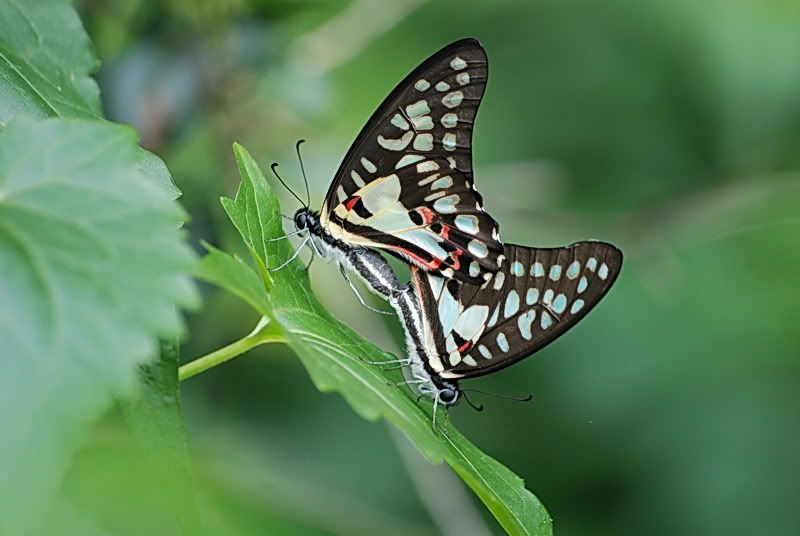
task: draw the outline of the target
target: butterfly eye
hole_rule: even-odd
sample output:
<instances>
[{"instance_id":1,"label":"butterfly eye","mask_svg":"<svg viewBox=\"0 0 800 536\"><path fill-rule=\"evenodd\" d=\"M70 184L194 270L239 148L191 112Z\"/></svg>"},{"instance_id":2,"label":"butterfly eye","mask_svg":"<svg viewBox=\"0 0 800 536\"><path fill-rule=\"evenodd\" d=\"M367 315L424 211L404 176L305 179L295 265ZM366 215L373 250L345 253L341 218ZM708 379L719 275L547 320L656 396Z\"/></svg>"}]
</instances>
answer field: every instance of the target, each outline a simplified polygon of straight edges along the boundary
<instances>
[{"instance_id":1,"label":"butterfly eye","mask_svg":"<svg viewBox=\"0 0 800 536\"><path fill-rule=\"evenodd\" d=\"M449 388L445 388L440 390L438 394L440 402L446 405L453 405L458 397L458 394L456 390Z\"/></svg>"},{"instance_id":2,"label":"butterfly eye","mask_svg":"<svg viewBox=\"0 0 800 536\"><path fill-rule=\"evenodd\" d=\"M302 210L296 213L294 218L295 224L297 229L301 230L306 228L307 224L307 214Z\"/></svg>"}]
</instances>

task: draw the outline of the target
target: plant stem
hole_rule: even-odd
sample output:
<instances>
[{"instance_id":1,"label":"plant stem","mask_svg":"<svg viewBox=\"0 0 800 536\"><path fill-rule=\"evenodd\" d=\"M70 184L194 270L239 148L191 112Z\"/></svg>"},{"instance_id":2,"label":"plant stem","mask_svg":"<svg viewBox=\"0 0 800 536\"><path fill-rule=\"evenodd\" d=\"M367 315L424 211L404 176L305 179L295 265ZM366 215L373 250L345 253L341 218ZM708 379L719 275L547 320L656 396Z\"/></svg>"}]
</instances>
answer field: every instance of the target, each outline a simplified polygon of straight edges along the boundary
<instances>
[{"instance_id":1,"label":"plant stem","mask_svg":"<svg viewBox=\"0 0 800 536\"><path fill-rule=\"evenodd\" d=\"M286 342L286 338L278 326L272 323L268 317L262 316L253 331L245 337L215 351L182 365L178 371L178 379L182 381L230 360L259 345L274 342Z\"/></svg>"}]
</instances>

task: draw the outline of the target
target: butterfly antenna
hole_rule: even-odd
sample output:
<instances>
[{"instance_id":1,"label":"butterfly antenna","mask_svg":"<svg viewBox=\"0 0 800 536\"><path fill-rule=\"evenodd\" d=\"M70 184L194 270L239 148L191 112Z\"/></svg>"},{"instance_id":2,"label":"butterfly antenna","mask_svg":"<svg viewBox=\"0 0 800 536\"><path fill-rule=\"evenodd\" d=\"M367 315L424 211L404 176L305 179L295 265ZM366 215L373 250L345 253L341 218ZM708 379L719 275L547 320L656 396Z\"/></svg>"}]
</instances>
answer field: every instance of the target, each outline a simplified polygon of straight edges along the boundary
<instances>
[{"instance_id":1,"label":"butterfly antenna","mask_svg":"<svg viewBox=\"0 0 800 536\"><path fill-rule=\"evenodd\" d=\"M532 393L525 396L518 396L508 395L480 390L476 389L461 389L462 393L467 391L471 392L478 393L499 398L521 402L529 402L534 398Z\"/></svg>"},{"instance_id":2,"label":"butterfly antenna","mask_svg":"<svg viewBox=\"0 0 800 536\"><path fill-rule=\"evenodd\" d=\"M307 197L307 202L305 205L306 207L310 206L310 194L309 185L305 171L303 161L301 155L300 146L306 141L303 139L299 139L296 143L296 152L299 163L304 181Z\"/></svg>"},{"instance_id":3,"label":"butterfly antenna","mask_svg":"<svg viewBox=\"0 0 800 536\"><path fill-rule=\"evenodd\" d=\"M472 402L466 395L462 389L462 395L464 399L468 404L471 407L477 412L481 412L484 408L483 404L477 404Z\"/></svg>"},{"instance_id":4,"label":"butterfly antenna","mask_svg":"<svg viewBox=\"0 0 800 536\"><path fill-rule=\"evenodd\" d=\"M284 181L277 172L275 168L279 165L277 162L273 162L270 167L273 173L284 187L304 206L307 206L297 195Z\"/></svg>"}]
</instances>

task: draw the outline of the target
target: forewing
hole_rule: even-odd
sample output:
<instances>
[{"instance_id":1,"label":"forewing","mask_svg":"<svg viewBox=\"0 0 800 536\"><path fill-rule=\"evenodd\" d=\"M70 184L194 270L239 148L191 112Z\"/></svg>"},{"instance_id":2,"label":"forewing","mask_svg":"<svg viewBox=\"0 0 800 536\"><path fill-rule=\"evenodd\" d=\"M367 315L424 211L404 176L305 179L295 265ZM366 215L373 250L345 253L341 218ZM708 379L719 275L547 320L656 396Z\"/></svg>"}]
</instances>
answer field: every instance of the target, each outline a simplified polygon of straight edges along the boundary
<instances>
[{"instance_id":1,"label":"forewing","mask_svg":"<svg viewBox=\"0 0 800 536\"><path fill-rule=\"evenodd\" d=\"M422 178L415 172L417 164L426 161L442 161L452 172L455 188L464 188L458 194L457 210L464 210L464 216L479 216L483 221L482 198L473 188L471 152L473 123L486 85L488 70L486 54L476 39L464 39L447 46L426 60L396 87L367 122L348 152L334 178L325 199L322 212L322 224L344 225L337 215L343 205L367 185L403 170L402 202L408 209L433 204L434 200L424 201L430 186L423 188L418 184ZM454 270L453 276L477 283L484 274L496 272L496 255L487 255L488 259L482 260L465 248L467 258L477 261L477 276L469 276L469 261L463 270ZM490 251L501 252L496 223L492 220L484 225L478 221L480 238ZM372 227L377 234L391 234L391 229L383 228L376 222ZM455 226L458 213L451 212L442 219ZM464 226L473 219L461 219ZM422 262L422 268L431 270Z\"/></svg>"},{"instance_id":2,"label":"forewing","mask_svg":"<svg viewBox=\"0 0 800 536\"><path fill-rule=\"evenodd\" d=\"M504 250L497 240L498 232L497 223L483 210L480 195L475 192L470 181L458 170L450 167L446 159L437 158L423 161L401 168L386 176L378 178L366 184L336 206L327 227L334 236L347 242L383 249L432 272L480 284L492 273L498 270Z\"/></svg>"},{"instance_id":3,"label":"forewing","mask_svg":"<svg viewBox=\"0 0 800 536\"><path fill-rule=\"evenodd\" d=\"M579 322L605 295L618 276L622 261L622 253L611 244L591 241L578 243L564 248L546 249L509 245L505 246L506 259L501 270L482 286L463 284L445 285L438 301L451 299L458 304L458 313L447 324L431 322L433 328L442 330L432 338L442 341L444 370L440 375L445 378L466 378L484 375L519 361L552 342ZM431 309L425 314L436 314Z\"/></svg>"}]
</instances>

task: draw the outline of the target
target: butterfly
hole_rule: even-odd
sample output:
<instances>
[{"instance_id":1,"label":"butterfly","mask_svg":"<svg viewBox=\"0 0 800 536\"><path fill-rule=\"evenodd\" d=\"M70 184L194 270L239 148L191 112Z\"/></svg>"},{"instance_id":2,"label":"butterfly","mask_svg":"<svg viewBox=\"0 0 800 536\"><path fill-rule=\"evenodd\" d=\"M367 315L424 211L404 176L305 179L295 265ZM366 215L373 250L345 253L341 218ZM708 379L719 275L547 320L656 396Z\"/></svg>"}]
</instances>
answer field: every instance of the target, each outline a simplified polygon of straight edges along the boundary
<instances>
[{"instance_id":1,"label":"butterfly","mask_svg":"<svg viewBox=\"0 0 800 536\"><path fill-rule=\"evenodd\" d=\"M465 282L480 284L498 270L504 256L497 222L485 212L481 195L474 188L471 154L473 124L486 86L488 67L487 54L476 39L463 39L441 49L412 71L387 97L364 126L343 160L330 185L319 212L311 210L307 203L294 214L295 234L307 234L300 248L310 241L313 253L338 264L344 276L355 290L347 275L348 270L359 275L374 290L384 296L404 290L384 258L369 249L384 251L428 272Z\"/></svg>"},{"instance_id":2,"label":"butterfly","mask_svg":"<svg viewBox=\"0 0 800 536\"><path fill-rule=\"evenodd\" d=\"M545 347L573 327L603 298L618 277L622 263L622 252L611 244L595 241L585 241L561 248L545 249L506 244L504 250L506 260L499 271L481 285L473 285L412 269L415 300L405 299L402 319L407 335L408 357L401 361L410 367L411 379L406 382L434 401L434 419L437 405L452 406L461 396L460 381L493 373L517 362Z\"/></svg>"}]
</instances>

